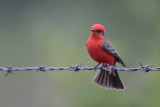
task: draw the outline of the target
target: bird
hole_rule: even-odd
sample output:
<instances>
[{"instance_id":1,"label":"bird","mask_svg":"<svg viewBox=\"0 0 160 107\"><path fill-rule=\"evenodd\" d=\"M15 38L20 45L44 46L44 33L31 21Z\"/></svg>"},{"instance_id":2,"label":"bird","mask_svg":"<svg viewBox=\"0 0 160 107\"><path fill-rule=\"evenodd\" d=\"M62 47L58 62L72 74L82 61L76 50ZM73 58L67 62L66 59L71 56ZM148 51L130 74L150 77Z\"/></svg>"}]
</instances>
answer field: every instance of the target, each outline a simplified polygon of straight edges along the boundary
<instances>
[{"instance_id":1,"label":"bird","mask_svg":"<svg viewBox=\"0 0 160 107\"><path fill-rule=\"evenodd\" d=\"M111 43L105 35L105 27L103 25L99 24L94 24L91 28L91 35L87 41L86 44L87 50L91 58L98 63L98 65L93 68L97 68L99 65L99 64L103 64L101 66L105 67L112 66L116 66L116 62L122 64L125 68L126 66L120 56L118 52L116 51ZM96 84L102 88L104 88L114 90L125 90L125 87L123 83L120 78L120 77L116 69L115 70L111 72L107 70L101 69L100 69L95 76L93 80L93 84Z\"/></svg>"}]
</instances>

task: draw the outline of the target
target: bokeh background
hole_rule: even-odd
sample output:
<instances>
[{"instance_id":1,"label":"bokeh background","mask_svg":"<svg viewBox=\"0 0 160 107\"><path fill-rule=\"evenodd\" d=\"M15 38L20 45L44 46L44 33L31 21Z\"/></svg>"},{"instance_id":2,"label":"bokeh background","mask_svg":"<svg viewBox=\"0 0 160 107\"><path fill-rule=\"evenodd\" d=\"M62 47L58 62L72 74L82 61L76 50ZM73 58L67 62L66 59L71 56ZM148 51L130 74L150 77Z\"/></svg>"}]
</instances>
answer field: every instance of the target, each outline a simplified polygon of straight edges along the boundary
<instances>
[{"instance_id":1,"label":"bokeh background","mask_svg":"<svg viewBox=\"0 0 160 107\"><path fill-rule=\"evenodd\" d=\"M11 65L15 67L33 67L45 64L47 66L58 67L78 64L82 61L82 66L94 66L97 64L88 55L85 44L90 35L90 27L96 23L102 23L106 28L106 34L107 36L121 56L128 68L133 67L139 67L141 62L145 65L150 65L154 64L154 67L160 66L160 17L160 0L103 0L58 0L0 0L0 66L4 68L4 65ZM53 71L46 73L41 72L37 73L34 71L17 71L15 76L10 74L5 78L5 72L0 72L0 107L108 107L110 106L115 107L119 106L124 107L151 107L160 106L160 72L153 72L145 73L140 71L138 72L121 72L119 73L126 86L126 91L113 91L104 89L92 84L92 80L96 72L94 71L82 71L78 72L66 71ZM117 64L118 67L123 67L119 64Z\"/></svg>"}]
</instances>

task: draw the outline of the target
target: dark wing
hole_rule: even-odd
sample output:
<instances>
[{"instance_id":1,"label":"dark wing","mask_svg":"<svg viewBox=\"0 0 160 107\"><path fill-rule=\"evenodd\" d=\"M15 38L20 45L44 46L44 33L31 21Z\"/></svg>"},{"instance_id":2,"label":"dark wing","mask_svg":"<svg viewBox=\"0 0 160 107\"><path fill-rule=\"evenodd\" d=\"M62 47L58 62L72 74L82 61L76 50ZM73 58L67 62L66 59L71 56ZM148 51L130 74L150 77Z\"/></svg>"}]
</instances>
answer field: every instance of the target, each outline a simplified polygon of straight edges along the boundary
<instances>
[{"instance_id":1,"label":"dark wing","mask_svg":"<svg viewBox=\"0 0 160 107\"><path fill-rule=\"evenodd\" d=\"M118 53L114 48L109 40L104 36L104 38L105 38L103 43L102 46L104 49L106 51L115 57L117 62L121 63L124 67L126 66Z\"/></svg>"}]
</instances>

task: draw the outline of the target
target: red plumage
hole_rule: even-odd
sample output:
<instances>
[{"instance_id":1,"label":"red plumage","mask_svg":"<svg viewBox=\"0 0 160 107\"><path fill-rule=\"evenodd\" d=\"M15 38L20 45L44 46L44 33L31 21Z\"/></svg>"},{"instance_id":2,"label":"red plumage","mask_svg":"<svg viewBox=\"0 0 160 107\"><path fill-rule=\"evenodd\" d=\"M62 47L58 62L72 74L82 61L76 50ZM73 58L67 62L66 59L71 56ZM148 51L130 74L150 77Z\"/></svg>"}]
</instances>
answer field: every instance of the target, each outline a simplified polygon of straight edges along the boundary
<instances>
[{"instance_id":1,"label":"red plumage","mask_svg":"<svg viewBox=\"0 0 160 107\"><path fill-rule=\"evenodd\" d=\"M104 40L104 37L102 36L99 35L101 34L96 34L93 32L92 31L91 36L88 40L87 43L87 49L89 54L92 58L94 60L99 63L106 63L110 65L114 65L115 61L115 57L111 55L111 54L107 52L103 49L102 44Z\"/></svg>"},{"instance_id":2,"label":"red plumage","mask_svg":"<svg viewBox=\"0 0 160 107\"><path fill-rule=\"evenodd\" d=\"M96 24L92 26L91 31L91 35L86 44L89 55L91 56L93 60L104 65L104 66L108 66L108 63L111 66L115 66L116 61L117 62L120 62L124 67L125 65L120 57L118 53L113 47L111 43L109 41L105 36L104 34L105 32L105 27L100 24ZM121 81L117 71L116 70L110 74L109 72L104 70L100 70L95 77L93 81L96 84L101 86L101 87L113 89L126 89Z\"/></svg>"}]
</instances>

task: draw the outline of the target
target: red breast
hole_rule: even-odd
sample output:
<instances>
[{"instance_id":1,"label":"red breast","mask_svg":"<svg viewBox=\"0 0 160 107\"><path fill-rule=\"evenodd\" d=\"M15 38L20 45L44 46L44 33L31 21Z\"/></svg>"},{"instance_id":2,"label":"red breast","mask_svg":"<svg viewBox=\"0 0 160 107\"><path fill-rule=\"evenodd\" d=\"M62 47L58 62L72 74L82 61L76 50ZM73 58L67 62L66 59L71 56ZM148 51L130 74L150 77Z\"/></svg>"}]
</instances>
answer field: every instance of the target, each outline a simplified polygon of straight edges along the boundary
<instances>
[{"instance_id":1,"label":"red breast","mask_svg":"<svg viewBox=\"0 0 160 107\"><path fill-rule=\"evenodd\" d=\"M115 57L111 55L111 54L107 52L103 49L102 44L104 41L104 36L96 32L91 32L91 35L87 42L87 49L89 54L92 58L94 60L99 63L106 63L110 65L114 65L115 63Z\"/></svg>"}]
</instances>

